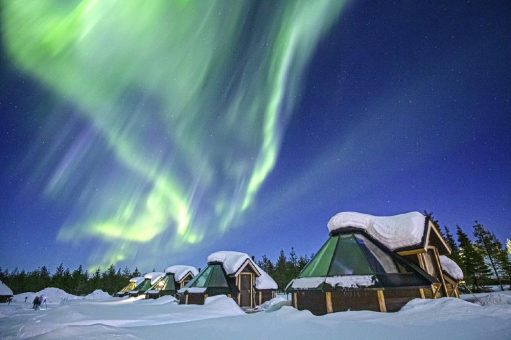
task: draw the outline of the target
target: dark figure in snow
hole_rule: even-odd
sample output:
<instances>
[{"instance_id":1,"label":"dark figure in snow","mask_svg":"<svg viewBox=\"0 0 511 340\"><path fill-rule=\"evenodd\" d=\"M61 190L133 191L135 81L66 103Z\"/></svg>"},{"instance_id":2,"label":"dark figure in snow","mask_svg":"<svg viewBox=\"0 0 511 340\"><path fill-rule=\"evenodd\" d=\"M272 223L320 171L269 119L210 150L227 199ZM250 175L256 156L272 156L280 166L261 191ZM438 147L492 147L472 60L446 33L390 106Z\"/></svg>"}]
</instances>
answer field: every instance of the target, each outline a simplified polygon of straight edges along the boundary
<instances>
[{"instance_id":1,"label":"dark figure in snow","mask_svg":"<svg viewBox=\"0 0 511 340\"><path fill-rule=\"evenodd\" d=\"M8 300L8 304L9 306L12 301L14 299L11 297L9 297Z\"/></svg>"},{"instance_id":2,"label":"dark figure in snow","mask_svg":"<svg viewBox=\"0 0 511 340\"><path fill-rule=\"evenodd\" d=\"M40 297L41 303L41 305L44 304L46 309L47 309L46 296L41 295L43 296Z\"/></svg>"},{"instance_id":3,"label":"dark figure in snow","mask_svg":"<svg viewBox=\"0 0 511 340\"><path fill-rule=\"evenodd\" d=\"M38 296L36 296L33 301L33 308L34 310L38 310L41 304L41 298Z\"/></svg>"},{"instance_id":4,"label":"dark figure in snow","mask_svg":"<svg viewBox=\"0 0 511 340\"><path fill-rule=\"evenodd\" d=\"M28 296L26 296L25 299L25 304L27 302Z\"/></svg>"}]
</instances>

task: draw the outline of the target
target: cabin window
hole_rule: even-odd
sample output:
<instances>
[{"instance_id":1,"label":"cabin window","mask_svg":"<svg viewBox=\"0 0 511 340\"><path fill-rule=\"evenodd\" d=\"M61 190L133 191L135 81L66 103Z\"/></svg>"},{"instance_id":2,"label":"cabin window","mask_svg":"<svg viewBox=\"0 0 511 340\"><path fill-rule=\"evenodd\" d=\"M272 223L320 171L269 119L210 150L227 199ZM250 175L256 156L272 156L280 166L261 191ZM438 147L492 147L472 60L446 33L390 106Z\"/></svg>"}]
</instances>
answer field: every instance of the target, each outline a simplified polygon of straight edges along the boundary
<instances>
[{"instance_id":1,"label":"cabin window","mask_svg":"<svg viewBox=\"0 0 511 340\"><path fill-rule=\"evenodd\" d=\"M337 245L328 275L330 276L343 275L372 275L374 272L368 262L366 256L357 241L352 234L347 235L339 235Z\"/></svg>"},{"instance_id":2,"label":"cabin window","mask_svg":"<svg viewBox=\"0 0 511 340\"><path fill-rule=\"evenodd\" d=\"M334 236L329 239L309 264L305 267L300 276L301 277L327 276L330 264L336 245L339 236Z\"/></svg>"},{"instance_id":3,"label":"cabin window","mask_svg":"<svg viewBox=\"0 0 511 340\"><path fill-rule=\"evenodd\" d=\"M206 270L199 275L193 285L195 287L202 288L206 287L206 282L208 278L211 271L212 271L212 267L211 266L207 268L206 269Z\"/></svg>"},{"instance_id":4,"label":"cabin window","mask_svg":"<svg viewBox=\"0 0 511 340\"><path fill-rule=\"evenodd\" d=\"M368 260L377 273L398 273L398 270L394 261L392 257L386 253L372 242L362 235L354 235L357 241L363 250L367 253Z\"/></svg>"}]
</instances>

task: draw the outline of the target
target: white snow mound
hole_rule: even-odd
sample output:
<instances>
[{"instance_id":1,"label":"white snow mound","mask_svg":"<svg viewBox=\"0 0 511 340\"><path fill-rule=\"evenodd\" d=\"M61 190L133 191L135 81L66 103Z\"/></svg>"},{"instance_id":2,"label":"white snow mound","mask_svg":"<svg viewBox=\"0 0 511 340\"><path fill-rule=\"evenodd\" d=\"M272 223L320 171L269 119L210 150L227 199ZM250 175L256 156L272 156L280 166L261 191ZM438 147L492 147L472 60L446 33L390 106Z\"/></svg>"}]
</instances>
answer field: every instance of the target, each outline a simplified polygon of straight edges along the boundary
<instances>
[{"instance_id":1,"label":"white snow mound","mask_svg":"<svg viewBox=\"0 0 511 340\"><path fill-rule=\"evenodd\" d=\"M355 212L340 212L332 217L328 223L328 228L330 232L345 228L356 228L364 230L374 238L392 250L420 244L425 230L425 216L418 212L411 212L393 216L376 216Z\"/></svg>"},{"instance_id":2,"label":"white snow mound","mask_svg":"<svg viewBox=\"0 0 511 340\"><path fill-rule=\"evenodd\" d=\"M464 277L463 272L456 262L444 255L440 255L440 260L443 271L450 275L450 276L456 280L462 280Z\"/></svg>"},{"instance_id":3,"label":"white snow mound","mask_svg":"<svg viewBox=\"0 0 511 340\"><path fill-rule=\"evenodd\" d=\"M97 300L108 299L112 298L112 296L100 289L98 289L85 296L84 299L89 300Z\"/></svg>"}]
</instances>

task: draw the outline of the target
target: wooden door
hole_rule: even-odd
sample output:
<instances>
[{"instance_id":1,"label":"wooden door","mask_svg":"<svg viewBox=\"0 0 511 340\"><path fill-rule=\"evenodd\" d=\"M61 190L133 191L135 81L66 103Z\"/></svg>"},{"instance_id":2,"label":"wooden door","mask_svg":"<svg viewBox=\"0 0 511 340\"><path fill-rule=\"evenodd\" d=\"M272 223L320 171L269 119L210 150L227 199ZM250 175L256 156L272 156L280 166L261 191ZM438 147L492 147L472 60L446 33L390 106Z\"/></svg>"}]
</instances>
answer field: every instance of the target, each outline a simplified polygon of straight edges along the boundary
<instances>
[{"instance_id":1,"label":"wooden door","mask_svg":"<svg viewBox=\"0 0 511 340\"><path fill-rule=\"evenodd\" d=\"M252 292L253 294L252 279L253 275L250 273L240 273L239 280L239 285L238 289L240 290L240 307L251 307L252 305Z\"/></svg>"}]
</instances>

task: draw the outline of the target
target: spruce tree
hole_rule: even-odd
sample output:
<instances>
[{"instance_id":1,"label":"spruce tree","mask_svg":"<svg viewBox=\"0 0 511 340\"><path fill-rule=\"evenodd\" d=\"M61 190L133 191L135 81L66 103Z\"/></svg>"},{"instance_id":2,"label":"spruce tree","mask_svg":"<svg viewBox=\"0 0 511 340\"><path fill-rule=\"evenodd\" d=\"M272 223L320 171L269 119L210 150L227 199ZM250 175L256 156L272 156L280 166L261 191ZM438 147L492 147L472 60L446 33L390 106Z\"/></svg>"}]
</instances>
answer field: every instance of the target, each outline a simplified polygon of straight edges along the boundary
<instances>
[{"instance_id":1,"label":"spruce tree","mask_svg":"<svg viewBox=\"0 0 511 340\"><path fill-rule=\"evenodd\" d=\"M472 289L476 291L480 291L489 278L491 270L488 267L484 261L484 257L479 249L473 245L468 236L458 225L457 227L457 233L460 250L459 253L459 264L464 273L465 281L472 286Z\"/></svg>"},{"instance_id":2,"label":"spruce tree","mask_svg":"<svg viewBox=\"0 0 511 340\"><path fill-rule=\"evenodd\" d=\"M455 261L457 263L460 261L459 256L459 248L452 234L447 226L444 226L445 234L445 238L447 243L451 249L451 254L449 257Z\"/></svg>"},{"instance_id":3,"label":"spruce tree","mask_svg":"<svg viewBox=\"0 0 511 340\"><path fill-rule=\"evenodd\" d=\"M476 221L474 227L473 225L475 241L478 246L483 252L485 256L489 261L501 290L504 290L501 279L500 270L498 260L499 256L502 246L494 234L492 233L481 224Z\"/></svg>"},{"instance_id":4,"label":"spruce tree","mask_svg":"<svg viewBox=\"0 0 511 340\"><path fill-rule=\"evenodd\" d=\"M288 282L287 279L286 271L287 267L287 258L286 258L284 250L281 249L280 253L275 265L275 276L274 278L278 286L281 291L284 290Z\"/></svg>"}]
</instances>

